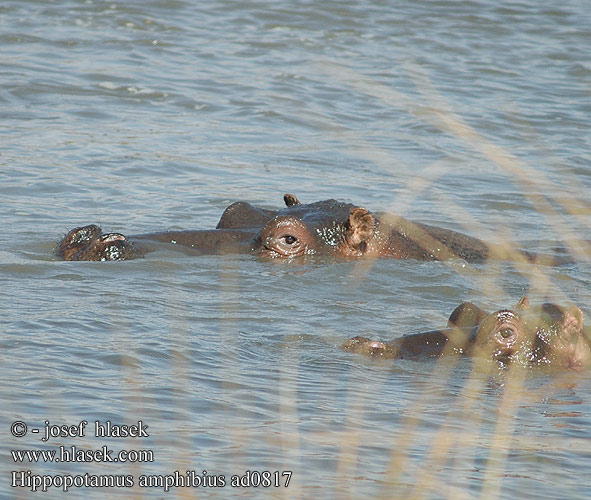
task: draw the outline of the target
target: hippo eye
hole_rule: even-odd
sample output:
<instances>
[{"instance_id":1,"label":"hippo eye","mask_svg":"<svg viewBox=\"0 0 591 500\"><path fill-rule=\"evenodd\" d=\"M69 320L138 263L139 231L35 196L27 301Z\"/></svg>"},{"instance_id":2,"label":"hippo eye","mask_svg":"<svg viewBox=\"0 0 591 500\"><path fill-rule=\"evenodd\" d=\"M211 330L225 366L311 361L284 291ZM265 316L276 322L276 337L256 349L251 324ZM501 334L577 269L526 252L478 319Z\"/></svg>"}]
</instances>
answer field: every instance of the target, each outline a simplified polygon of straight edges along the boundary
<instances>
[{"instance_id":1,"label":"hippo eye","mask_svg":"<svg viewBox=\"0 0 591 500\"><path fill-rule=\"evenodd\" d=\"M514 333L512 329L504 329L499 332L501 336L505 339L509 338L514 335Z\"/></svg>"},{"instance_id":2,"label":"hippo eye","mask_svg":"<svg viewBox=\"0 0 591 500\"><path fill-rule=\"evenodd\" d=\"M289 245L290 245L294 244L297 240L297 238L291 235L285 235L283 238L284 242Z\"/></svg>"}]
</instances>

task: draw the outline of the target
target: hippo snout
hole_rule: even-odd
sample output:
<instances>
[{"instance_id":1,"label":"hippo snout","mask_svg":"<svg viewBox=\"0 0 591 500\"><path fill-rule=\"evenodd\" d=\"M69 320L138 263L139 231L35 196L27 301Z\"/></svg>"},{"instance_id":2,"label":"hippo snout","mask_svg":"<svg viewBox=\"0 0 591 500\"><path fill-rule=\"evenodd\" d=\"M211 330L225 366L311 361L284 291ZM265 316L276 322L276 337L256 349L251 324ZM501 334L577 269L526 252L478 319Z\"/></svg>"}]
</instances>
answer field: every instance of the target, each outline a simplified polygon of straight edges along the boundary
<instances>
[{"instance_id":1,"label":"hippo snout","mask_svg":"<svg viewBox=\"0 0 591 500\"><path fill-rule=\"evenodd\" d=\"M356 353L359 353L371 356L379 356L383 355L387 347L384 342L372 340L366 337L360 336L356 336L346 341L341 347L345 350L349 350Z\"/></svg>"}]
</instances>

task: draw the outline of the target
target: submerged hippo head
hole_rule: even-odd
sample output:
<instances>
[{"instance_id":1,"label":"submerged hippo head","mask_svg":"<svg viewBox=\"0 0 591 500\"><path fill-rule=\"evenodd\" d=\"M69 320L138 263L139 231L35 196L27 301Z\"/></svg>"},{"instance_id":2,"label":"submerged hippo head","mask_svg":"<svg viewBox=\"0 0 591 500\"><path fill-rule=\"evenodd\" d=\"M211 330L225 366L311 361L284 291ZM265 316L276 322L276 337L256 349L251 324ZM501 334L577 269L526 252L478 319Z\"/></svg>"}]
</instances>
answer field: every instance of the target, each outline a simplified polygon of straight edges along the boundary
<instances>
[{"instance_id":1,"label":"submerged hippo head","mask_svg":"<svg viewBox=\"0 0 591 500\"><path fill-rule=\"evenodd\" d=\"M368 250L368 244L374 235L375 220L373 215L363 208L334 200L327 200L303 205L294 194L284 194L285 209L277 210L262 209L245 202L236 202L227 207L215 229L242 230L258 229L252 249L253 253L264 257L277 258L289 258L302 255L321 254L341 255L348 257L360 257Z\"/></svg>"},{"instance_id":2,"label":"submerged hippo head","mask_svg":"<svg viewBox=\"0 0 591 500\"><path fill-rule=\"evenodd\" d=\"M537 307L530 307L528 299L524 296L513 310L503 310L495 312L484 319L478 328L475 341L475 351L498 359L521 363L551 364L557 366L573 367L588 364L591 360L591 346L583 328L583 315L581 310L575 306L564 308L555 304L547 303Z\"/></svg>"},{"instance_id":3,"label":"submerged hippo head","mask_svg":"<svg viewBox=\"0 0 591 500\"><path fill-rule=\"evenodd\" d=\"M373 258L384 257L400 259L439 260L461 258L471 262L483 262L488 254L488 247L484 242L456 232L419 223L414 223L399 216L374 215L364 208L334 200L327 200L303 205L294 195L286 194L284 198L286 207L279 210L260 209L245 202L232 203L225 211L215 230L185 231L169 231L136 235L133 240L151 240L189 247L200 253L251 253L265 257L284 258L315 254L352 258L368 257ZM63 244L57 253L69 261L90 241L95 239L92 234L80 236L78 241ZM128 248L128 243L115 244L124 256ZM98 260L98 256L90 251L91 260ZM81 231L96 226L88 226L74 231ZM125 256L116 258L133 258Z\"/></svg>"},{"instance_id":4,"label":"submerged hippo head","mask_svg":"<svg viewBox=\"0 0 591 500\"><path fill-rule=\"evenodd\" d=\"M89 225L70 230L58 245L55 252L57 256L61 257L65 260L74 261L103 261L124 260L139 257L141 254L134 244L128 240L125 236L119 233L114 233L102 234L102 230L97 225Z\"/></svg>"}]
</instances>

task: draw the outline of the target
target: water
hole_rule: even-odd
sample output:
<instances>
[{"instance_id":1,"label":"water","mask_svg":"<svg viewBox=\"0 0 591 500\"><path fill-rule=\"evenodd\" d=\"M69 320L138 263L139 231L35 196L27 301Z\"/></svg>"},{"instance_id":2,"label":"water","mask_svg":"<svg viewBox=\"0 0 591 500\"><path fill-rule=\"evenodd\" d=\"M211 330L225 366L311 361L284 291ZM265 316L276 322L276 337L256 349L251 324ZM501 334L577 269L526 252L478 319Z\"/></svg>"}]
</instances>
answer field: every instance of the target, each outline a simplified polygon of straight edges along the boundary
<instances>
[{"instance_id":1,"label":"water","mask_svg":"<svg viewBox=\"0 0 591 500\"><path fill-rule=\"evenodd\" d=\"M293 192L304 202L334 198L463 231L480 237L548 251L581 238L591 241L591 97L591 16L586 2L568 1L553 5L530 1L300 2L7 0L0 7L0 324L1 400L0 497L35 498L29 488L11 488L11 470L44 475L132 475L135 488L88 488L87 498L229 498L468 498L581 499L590 497L591 382L588 373L524 373L487 375L473 369L468 359L436 362L374 361L338 350L344 339L361 333L382 340L444 325L448 312L465 299L491 310L512 305L522 296L576 303L591 317L590 255L576 254L577 264L553 268L382 261L369 264L330 261L262 262L249 256L197 257L165 248L140 260L118 263L57 262L51 249L67 229L92 222L128 234L170 229L212 228L228 203L240 199L268 208L279 207L283 192ZM14 463L11 449L56 449L60 445L90 449L153 450L153 463ZM137 486L141 474L168 475L177 470L226 476L227 487L192 489ZM231 488L230 477L247 471L292 472L289 487ZM149 438L94 437L94 421L148 425ZM44 444L30 429L45 429L44 420L56 425L89 422L85 437L57 437ZM25 421L30 433L19 439L9 434L14 421Z\"/></svg>"}]
</instances>

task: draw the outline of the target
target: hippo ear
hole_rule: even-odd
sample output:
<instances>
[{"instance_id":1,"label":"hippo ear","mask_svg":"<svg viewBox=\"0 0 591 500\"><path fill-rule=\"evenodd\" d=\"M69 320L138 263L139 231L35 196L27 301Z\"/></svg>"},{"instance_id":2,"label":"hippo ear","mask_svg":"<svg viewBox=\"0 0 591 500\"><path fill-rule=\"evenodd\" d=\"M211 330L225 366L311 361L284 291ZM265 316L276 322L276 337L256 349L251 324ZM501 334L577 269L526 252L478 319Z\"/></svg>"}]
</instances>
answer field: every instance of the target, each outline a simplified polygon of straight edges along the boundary
<instances>
[{"instance_id":1,"label":"hippo ear","mask_svg":"<svg viewBox=\"0 0 591 500\"><path fill-rule=\"evenodd\" d=\"M580 308L576 306L572 306L565 312L562 319L562 323L565 328L571 328L577 331L581 331L583 328L583 314Z\"/></svg>"},{"instance_id":2,"label":"hippo ear","mask_svg":"<svg viewBox=\"0 0 591 500\"><path fill-rule=\"evenodd\" d=\"M373 215L364 208L358 207L352 209L349 215L348 219L345 223L345 238L346 242L351 249L359 253L363 253L365 249L367 241L374 235L374 227L375 221Z\"/></svg>"},{"instance_id":3,"label":"hippo ear","mask_svg":"<svg viewBox=\"0 0 591 500\"><path fill-rule=\"evenodd\" d=\"M529 308L530 304L529 300L527 296L523 296L518 302L515 307L517 309L521 310L525 310Z\"/></svg>"},{"instance_id":4,"label":"hippo ear","mask_svg":"<svg viewBox=\"0 0 591 500\"><path fill-rule=\"evenodd\" d=\"M290 207L296 205L301 205L301 203L294 194L284 194L284 201L287 207Z\"/></svg>"}]
</instances>

